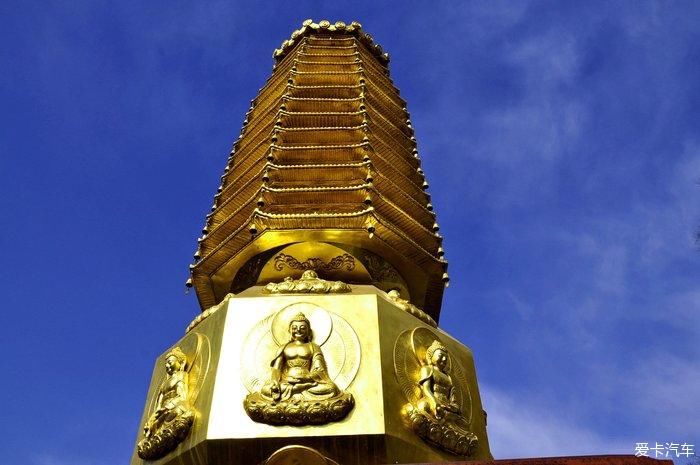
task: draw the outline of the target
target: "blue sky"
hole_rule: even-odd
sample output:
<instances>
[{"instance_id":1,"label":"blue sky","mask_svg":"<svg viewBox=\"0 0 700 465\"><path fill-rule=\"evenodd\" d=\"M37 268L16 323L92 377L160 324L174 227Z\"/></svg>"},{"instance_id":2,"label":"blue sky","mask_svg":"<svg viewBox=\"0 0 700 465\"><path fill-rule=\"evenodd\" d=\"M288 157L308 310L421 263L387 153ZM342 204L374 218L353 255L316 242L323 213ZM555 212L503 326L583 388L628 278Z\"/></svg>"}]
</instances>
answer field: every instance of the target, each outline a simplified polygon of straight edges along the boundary
<instances>
[{"instance_id":1,"label":"blue sky","mask_svg":"<svg viewBox=\"0 0 700 465\"><path fill-rule=\"evenodd\" d=\"M0 361L2 408L0 455L5 463L24 465L108 465L125 463L131 455L154 358L180 335L199 309L193 294L183 295L187 268L231 145L236 138L249 103L271 71L271 53L305 18L359 21L392 56L391 73L409 107L450 263L451 284L444 299L441 326L474 350L493 452L496 458L634 452L635 442L688 442L700 447L700 257L694 234L700 226L700 5L696 2L525 2L249 2L124 2L5 1L0 6L0 120L0 194L4 334Z\"/></svg>"}]
</instances>

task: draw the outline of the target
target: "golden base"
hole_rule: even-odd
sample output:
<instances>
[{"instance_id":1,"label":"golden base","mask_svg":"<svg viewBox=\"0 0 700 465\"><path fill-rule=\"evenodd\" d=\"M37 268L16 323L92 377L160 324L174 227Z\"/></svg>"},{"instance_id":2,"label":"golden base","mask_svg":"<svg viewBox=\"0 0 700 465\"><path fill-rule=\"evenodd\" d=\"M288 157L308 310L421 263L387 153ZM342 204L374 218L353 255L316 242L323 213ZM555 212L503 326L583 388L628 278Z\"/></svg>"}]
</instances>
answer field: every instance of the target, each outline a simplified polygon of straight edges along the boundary
<instances>
[{"instance_id":1,"label":"golden base","mask_svg":"<svg viewBox=\"0 0 700 465\"><path fill-rule=\"evenodd\" d=\"M204 465L208 464L247 465L263 463L276 451L291 444L313 448L324 456L343 465L360 464L439 462L491 459L472 355L469 349L440 330L432 327L403 310L382 291L370 285L352 285L352 292L344 294L269 295L259 285L231 297L217 310L212 312L177 343L191 360L189 400L197 414L188 436L163 458L146 462L134 452L131 465L154 464ZM254 421L244 410L244 400L270 379L270 364L282 343L276 341L285 337L286 314L300 309L309 317L316 342L323 353L329 376L340 391L353 395L355 405L342 420L321 425L272 425ZM439 339L451 356L451 378L456 390L454 401L461 405L461 414L478 441L469 457L456 456L418 436L405 419L405 407L421 395L418 379L425 347L431 338ZM165 375L163 365L166 352L157 360L141 424L149 418Z\"/></svg>"}]
</instances>

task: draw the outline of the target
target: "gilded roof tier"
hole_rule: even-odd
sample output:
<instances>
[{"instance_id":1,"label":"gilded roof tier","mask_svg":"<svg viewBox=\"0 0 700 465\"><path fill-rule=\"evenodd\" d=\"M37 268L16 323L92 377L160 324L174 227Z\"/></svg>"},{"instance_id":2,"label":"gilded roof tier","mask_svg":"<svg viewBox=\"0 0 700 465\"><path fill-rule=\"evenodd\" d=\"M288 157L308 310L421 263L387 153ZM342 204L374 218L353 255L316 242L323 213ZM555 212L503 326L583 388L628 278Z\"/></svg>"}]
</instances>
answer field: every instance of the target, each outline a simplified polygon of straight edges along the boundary
<instances>
[{"instance_id":1,"label":"gilded roof tier","mask_svg":"<svg viewBox=\"0 0 700 465\"><path fill-rule=\"evenodd\" d=\"M388 270L401 276L392 280L403 283L406 297L437 320L447 276L438 230L406 105L388 74L388 56L357 23L307 22L276 50L273 73L247 111L241 133L230 155L210 213L207 217L191 269L191 279L203 310L221 301L227 293L260 282L258 275L272 252L294 243L328 243L348 250L362 262L372 282L383 282Z\"/></svg>"}]
</instances>

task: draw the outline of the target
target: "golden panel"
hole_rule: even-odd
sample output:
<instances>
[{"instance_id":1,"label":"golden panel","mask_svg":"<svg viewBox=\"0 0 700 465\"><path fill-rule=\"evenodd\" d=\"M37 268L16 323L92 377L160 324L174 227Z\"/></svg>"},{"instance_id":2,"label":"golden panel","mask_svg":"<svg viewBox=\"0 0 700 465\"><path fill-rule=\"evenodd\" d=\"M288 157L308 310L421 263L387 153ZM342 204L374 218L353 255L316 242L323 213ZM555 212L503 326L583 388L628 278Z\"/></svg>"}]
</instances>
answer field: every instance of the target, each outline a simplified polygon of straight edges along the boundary
<instances>
[{"instance_id":1,"label":"golden panel","mask_svg":"<svg viewBox=\"0 0 700 465\"><path fill-rule=\"evenodd\" d=\"M229 301L226 321L223 327L224 338L219 361L226 369L217 373L209 419L209 439L243 439L290 438L320 436L383 434L383 416L381 383L377 383L377 373L381 373L381 365L376 357L366 358L360 354L376 354L379 350L375 316L369 311L376 300L375 293L355 295L356 290L375 289L371 286L353 286L353 292L345 294L272 295L263 293L262 287L256 286L238 295ZM321 425L311 425L301 428L291 425L271 425L252 421L244 409L244 399L252 392L259 392L271 376L270 363L289 338L288 319L300 311L308 317L314 334L314 341L322 350L326 363L328 376L339 389L353 394L356 402L354 407L343 420ZM272 324L275 320L284 323Z\"/></svg>"},{"instance_id":2,"label":"golden panel","mask_svg":"<svg viewBox=\"0 0 700 465\"><path fill-rule=\"evenodd\" d=\"M156 402L148 419L143 428L144 437L137 443L137 450L140 457L144 459L151 460L159 458L171 451L186 438L194 421L195 413L190 404L190 383L187 357L178 346L176 347L165 356L165 367L167 375L160 386Z\"/></svg>"},{"instance_id":3,"label":"golden panel","mask_svg":"<svg viewBox=\"0 0 700 465\"><path fill-rule=\"evenodd\" d=\"M434 319L417 307L405 299L401 298L399 291L395 290L391 290L387 292L388 297L400 308L410 314L416 317L425 323L429 324L430 326L437 327L437 324Z\"/></svg>"},{"instance_id":4,"label":"golden panel","mask_svg":"<svg viewBox=\"0 0 700 465\"><path fill-rule=\"evenodd\" d=\"M263 320L253 329L245 343L257 357L245 356L243 363L242 380L250 392L244 400L244 409L254 421L276 425L296 425L319 424L342 420L355 405L353 395L343 390L352 381L360 365L360 345L354 332L346 321L313 304L300 302L288 306Z\"/></svg>"},{"instance_id":5,"label":"golden panel","mask_svg":"<svg viewBox=\"0 0 700 465\"><path fill-rule=\"evenodd\" d=\"M185 333L188 333L204 320L216 312L220 309L226 306L228 300L234 296L233 294L228 294L220 303L209 308L204 311L197 316L186 328Z\"/></svg>"}]
</instances>

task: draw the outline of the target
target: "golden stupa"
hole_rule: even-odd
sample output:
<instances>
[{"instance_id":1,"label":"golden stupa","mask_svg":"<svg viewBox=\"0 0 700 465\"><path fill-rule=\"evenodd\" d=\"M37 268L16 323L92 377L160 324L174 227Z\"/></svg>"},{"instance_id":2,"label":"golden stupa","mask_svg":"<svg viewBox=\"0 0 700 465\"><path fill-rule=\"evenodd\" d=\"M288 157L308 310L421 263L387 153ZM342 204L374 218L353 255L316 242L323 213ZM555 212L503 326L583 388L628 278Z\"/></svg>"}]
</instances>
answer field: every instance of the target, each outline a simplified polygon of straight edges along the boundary
<instances>
[{"instance_id":1,"label":"golden stupa","mask_svg":"<svg viewBox=\"0 0 700 465\"><path fill-rule=\"evenodd\" d=\"M306 21L275 53L273 73L252 103L229 159L198 245L188 285L195 288L203 312L190 323L184 335L157 360L131 464L361 464L438 462L491 459L471 350L438 328L442 294L448 280L438 230L407 109L388 73L388 56L358 24Z\"/></svg>"}]
</instances>

